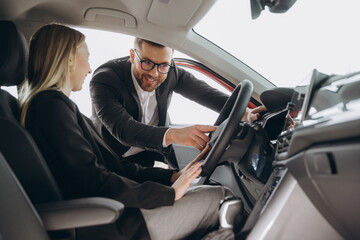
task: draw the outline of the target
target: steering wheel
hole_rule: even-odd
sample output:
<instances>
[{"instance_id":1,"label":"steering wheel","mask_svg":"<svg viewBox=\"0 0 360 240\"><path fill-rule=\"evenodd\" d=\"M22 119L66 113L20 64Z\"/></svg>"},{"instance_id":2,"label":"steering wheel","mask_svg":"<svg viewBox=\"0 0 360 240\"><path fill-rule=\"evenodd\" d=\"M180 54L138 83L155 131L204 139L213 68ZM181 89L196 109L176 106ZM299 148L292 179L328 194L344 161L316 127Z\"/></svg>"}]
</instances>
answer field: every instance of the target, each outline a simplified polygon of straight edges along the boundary
<instances>
[{"instance_id":1,"label":"steering wheel","mask_svg":"<svg viewBox=\"0 0 360 240\"><path fill-rule=\"evenodd\" d=\"M220 159L235 133L238 128L242 118L246 110L248 104L251 98L252 93L253 89L253 84L247 80L243 80L234 90L230 97L225 104L220 113L218 118L215 123L215 125L219 125L216 131L212 134L210 142L211 149L206 158L202 167L201 176L210 176L215 169Z\"/></svg>"}]
</instances>

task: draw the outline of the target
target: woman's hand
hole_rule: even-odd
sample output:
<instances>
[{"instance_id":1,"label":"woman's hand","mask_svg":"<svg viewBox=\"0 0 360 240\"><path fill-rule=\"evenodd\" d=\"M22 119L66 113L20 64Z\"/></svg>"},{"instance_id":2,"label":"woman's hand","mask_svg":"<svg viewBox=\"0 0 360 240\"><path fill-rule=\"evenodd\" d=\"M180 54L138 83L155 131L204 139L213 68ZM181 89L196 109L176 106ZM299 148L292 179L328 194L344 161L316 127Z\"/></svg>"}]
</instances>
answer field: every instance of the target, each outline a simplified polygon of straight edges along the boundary
<instances>
[{"instance_id":1,"label":"woman's hand","mask_svg":"<svg viewBox=\"0 0 360 240\"><path fill-rule=\"evenodd\" d=\"M186 192L190 185L200 174L202 170L201 166L203 163L203 159L209 151L211 146L207 145L201 153L183 169L180 171L176 173L174 173L171 179L173 183L172 187L174 188L175 192L175 201L181 199Z\"/></svg>"},{"instance_id":2,"label":"woman's hand","mask_svg":"<svg viewBox=\"0 0 360 240\"><path fill-rule=\"evenodd\" d=\"M198 163L198 162L206 157L206 155L210 150L210 145L206 145L206 146L196 158L192 161L185 167L180 171L173 174L171 178L171 182L173 183L183 174L194 165Z\"/></svg>"},{"instance_id":3,"label":"woman's hand","mask_svg":"<svg viewBox=\"0 0 360 240\"><path fill-rule=\"evenodd\" d=\"M193 165L189 168L182 174L179 177L174 183L172 186L174 188L175 192L175 201L176 201L182 198L186 192L190 185L200 174L202 170L201 165L204 163L201 161Z\"/></svg>"}]
</instances>

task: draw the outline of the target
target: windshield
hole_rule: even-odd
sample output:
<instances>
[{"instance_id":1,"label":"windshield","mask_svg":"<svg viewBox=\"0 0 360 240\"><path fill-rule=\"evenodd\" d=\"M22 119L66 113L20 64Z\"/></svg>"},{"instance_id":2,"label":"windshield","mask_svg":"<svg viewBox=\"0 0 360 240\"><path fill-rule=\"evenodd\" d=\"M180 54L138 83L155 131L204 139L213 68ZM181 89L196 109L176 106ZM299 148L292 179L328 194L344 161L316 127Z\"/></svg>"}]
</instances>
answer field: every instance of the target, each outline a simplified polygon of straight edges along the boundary
<instances>
[{"instance_id":1,"label":"windshield","mask_svg":"<svg viewBox=\"0 0 360 240\"><path fill-rule=\"evenodd\" d=\"M292 87L304 84L313 68L328 74L344 74L359 70L360 57L360 35L356 25L360 22L359 6L360 8L360 0L347 0L343 1L333 0L298 0L288 12L281 14L274 14L265 9L257 19L251 20L250 0L229 0L225 1L217 1L208 14L195 26L194 31L210 40L249 66L278 87Z\"/></svg>"}]
</instances>

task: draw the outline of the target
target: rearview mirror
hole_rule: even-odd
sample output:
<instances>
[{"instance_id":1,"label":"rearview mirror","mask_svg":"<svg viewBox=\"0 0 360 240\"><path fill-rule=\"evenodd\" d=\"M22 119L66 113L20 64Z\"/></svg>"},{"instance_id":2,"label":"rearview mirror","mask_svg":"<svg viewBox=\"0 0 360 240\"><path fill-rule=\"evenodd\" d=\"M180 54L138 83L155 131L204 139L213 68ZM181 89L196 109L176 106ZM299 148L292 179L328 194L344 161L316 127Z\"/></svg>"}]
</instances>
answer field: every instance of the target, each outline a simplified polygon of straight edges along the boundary
<instances>
[{"instance_id":1,"label":"rearview mirror","mask_svg":"<svg viewBox=\"0 0 360 240\"><path fill-rule=\"evenodd\" d=\"M261 13L265 8L266 5L268 7L270 12L275 13L284 13L291 8L296 1L297 0L250 0L251 9L252 19L255 19L259 17Z\"/></svg>"}]
</instances>

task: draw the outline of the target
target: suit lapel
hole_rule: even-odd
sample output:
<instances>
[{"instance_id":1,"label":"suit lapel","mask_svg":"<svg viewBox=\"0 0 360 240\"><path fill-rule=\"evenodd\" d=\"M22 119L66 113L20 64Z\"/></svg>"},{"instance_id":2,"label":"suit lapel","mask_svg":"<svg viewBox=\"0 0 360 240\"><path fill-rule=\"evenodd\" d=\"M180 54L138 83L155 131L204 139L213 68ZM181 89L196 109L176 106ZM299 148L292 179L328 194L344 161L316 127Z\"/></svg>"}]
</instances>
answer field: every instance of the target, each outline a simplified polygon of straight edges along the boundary
<instances>
[{"instance_id":1,"label":"suit lapel","mask_svg":"<svg viewBox=\"0 0 360 240\"><path fill-rule=\"evenodd\" d=\"M160 92L161 92L159 88L157 88L156 91L156 98L158 106L159 127L160 126L164 126L166 121L166 115L167 105L167 101L164 97L164 95L161 95Z\"/></svg>"},{"instance_id":2,"label":"suit lapel","mask_svg":"<svg viewBox=\"0 0 360 240\"><path fill-rule=\"evenodd\" d=\"M167 77L165 81L156 89L156 99L158 104L159 122L159 126L168 126L169 124L169 119L167 111L168 107L169 103L170 105L172 95L173 87L172 87L176 81L175 80L174 82L175 78L172 73L173 72L170 72Z\"/></svg>"},{"instance_id":3,"label":"suit lapel","mask_svg":"<svg viewBox=\"0 0 360 240\"><path fill-rule=\"evenodd\" d=\"M130 65L130 70L127 75L126 80L126 84L128 89L130 93L134 99L137 105L138 111L138 121L141 121L142 117L142 112L141 110L140 101L133 82L132 77L131 70L132 72L132 68ZM131 62L129 60L130 64L131 66Z\"/></svg>"}]
</instances>

